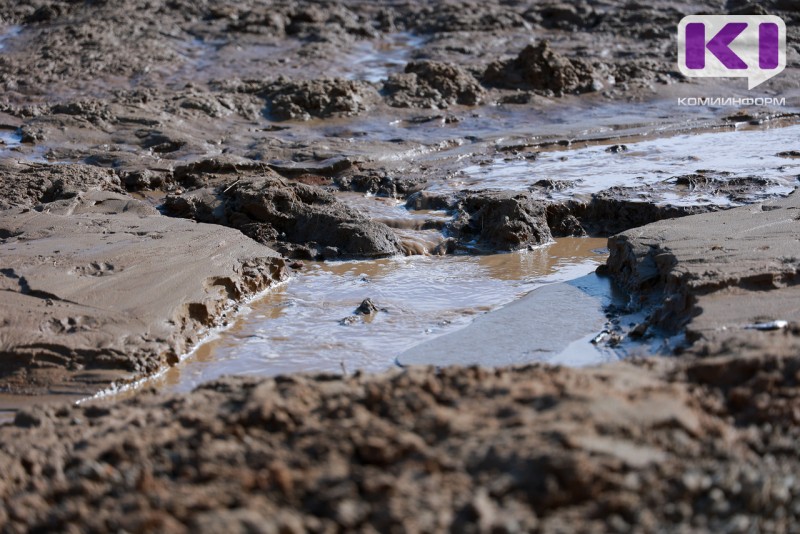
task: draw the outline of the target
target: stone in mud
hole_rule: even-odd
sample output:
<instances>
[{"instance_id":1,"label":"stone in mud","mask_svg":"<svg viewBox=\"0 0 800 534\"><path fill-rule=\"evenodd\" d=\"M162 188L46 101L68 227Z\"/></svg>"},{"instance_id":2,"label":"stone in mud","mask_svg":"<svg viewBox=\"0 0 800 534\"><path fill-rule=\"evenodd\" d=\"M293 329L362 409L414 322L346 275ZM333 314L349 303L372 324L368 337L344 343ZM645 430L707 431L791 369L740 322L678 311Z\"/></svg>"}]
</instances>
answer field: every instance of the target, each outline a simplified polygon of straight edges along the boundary
<instances>
[{"instance_id":1,"label":"stone in mud","mask_svg":"<svg viewBox=\"0 0 800 534\"><path fill-rule=\"evenodd\" d=\"M379 309L370 298L368 298L363 300L361 304L356 308L354 313L361 315L371 315L379 311Z\"/></svg>"},{"instance_id":2,"label":"stone in mud","mask_svg":"<svg viewBox=\"0 0 800 534\"><path fill-rule=\"evenodd\" d=\"M551 91L556 94L577 93L593 91L593 70L590 65L579 59L570 59L554 51L546 40L536 45L529 45L521 51L515 59L492 62L485 71L481 80L488 85L512 89L532 89L542 91Z\"/></svg>"},{"instance_id":3,"label":"stone in mud","mask_svg":"<svg viewBox=\"0 0 800 534\"><path fill-rule=\"evenodd\" d=\"M33 395L50 392L90 395L114 383L144 378L172 364L198 342L207 329L224 323L227 310L238 302L265 289L283 277L284 261L272 250L232 230L160 216L151 206L120 194L104 191L94 191L42 205L41 211L13 209L0 212L0 255L3 259L0 275L0 389Z\"/></svg>"},{"instance_id":4,"label":"stone in mud","mask_svg":"<svg viewBox=\"0 0 800 534\"><path fill-rule=\"evenodd\" d=\"M328 258L343 257L373 258L389 256L400 253L400 245L394 233L384 224L372 221L338 201L333 194L318 187L290 181L267 170L263 176L243 178L215 188L204 188L180 195L166 197L165 208L170 214L235 227L260 242L274 244L294 256L297 247L286 245L300 245L308 249L299 255L304 258L322 255Z\"/></svg>"},{"instance_id":5,"label":"stone in mud","mask_svg":"<svg viewBox=\"0 0 800 534\"><path fill-rule=\"evenodd\" d=\"M458 104L472 106L480 104L486 96L486 92L480 84L470 73L458 66L447 63L426 60L410 62L406 66L404 73L391 76L385 84L383 90L387 97L387 102L394 107L446 108L452 105Z\"/></svg>"},{"instance_id":6,"label":"stone in mud","mask_svg":"<svg viewBox=\"0 0 800 534\"><path fill-rule=\"evenodd\" d=\"M461 246L486 251L510 251L543 244L553 240L548 226L545 203L532 199L529 194L494 191L486 191L478 193L468 194L457 203L454 219L447 227L447 232L458 239Z\"/></svg>"},{"instance_id":7,"label":"stone in mud","mask_svg":"<svg viewBox=\"0 0 800 534\"><path fill-rule=\"evenodd\" d=\"M369 109L378 101L379 95L372 85L365 82L332 78L326 78L317 80L293 81L281 79L264 89L263 94L269 103L269 113L278 120L308 120L313 117L324 118L335 116L353 116Z\"/></svg>"}]
</instances>

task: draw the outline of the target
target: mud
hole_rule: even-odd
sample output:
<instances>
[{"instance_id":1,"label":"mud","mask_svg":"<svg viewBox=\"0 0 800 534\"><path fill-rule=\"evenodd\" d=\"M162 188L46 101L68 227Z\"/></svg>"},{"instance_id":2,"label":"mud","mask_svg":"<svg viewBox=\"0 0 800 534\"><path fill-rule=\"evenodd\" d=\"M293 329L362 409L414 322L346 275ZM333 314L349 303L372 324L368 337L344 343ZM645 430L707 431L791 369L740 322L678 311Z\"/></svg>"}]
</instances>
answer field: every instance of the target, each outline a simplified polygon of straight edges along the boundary
<instances>
[{"instance_id":1,"label":"mud","mask_svg":"<svg viewBox=\"0 0 800 534\"><path fill-rule=\"evenodd\" d=\"M797 490L798 391L795 220L800 83L797 6L788 1L540 2L236 2L220 5L173 1L0 3L0 412L18 409L13 426L0 426L0 527L11 532L45 530L551 532L578 531L792 531L800 512ZM722 12L779 14L788 26L787 70L752 92L732 81L687 79L675 70L674 26L685 14ZM547 262L546 276L521 265L513 276L503 270L520 258L544 258L553 238L609 235L610 259L597 275L622 287L628 298L606 304L579 282L546 288L469 324L475 315L509 303L543 282L576 278L597 262ZM579 369L546 365L492 370L449 367L349 376L357 367L380 371L429 334L443 336L418 349L416 363L521 363L524 352L540 348L552 362L576 365L652 353L675 356ZM175 396L133 389L130 399L69 403L115 384L184 373L169 386L181 390L228 372L275 375L300 369L327 370L335 375L224 379ZM227 326L245 301L287 277L284 255L296 276L232 329L222 358L210 357L203 347L182 366L180 359L216 328ZM786 97L785 107L686 107L675 102L684 97ZM31 406L23 392L63 406ZM303 263L345 258L369 259L369 263ZM383 271L384 282L359 275ZM564 328L554 315L577 321ZM507 331L501 344L486 338Z\"/></svg>"},{"instance_id":2,"label":"mud","mask_svg":"<svg viewBox=\"0 0 800 534\"><path fill-rule=\"evenodd\" d=\"M795 193L784 199L731 210L712 215L699 215L665 223L657 223L623 233L609 240L610 255L607 271L641 300L648 313L644 328L661 328L669 332L685 332L687 342L683 348L685 352L705 356L731 354L793 354L796 349L795 325L798 320L798 311L794 301L797 272L794 232L800 197ZM752 326L777 320L788 322L785 328L759 330Z\"/></svg>"},{"instance_id":3,"label":"mud","mask_svg":"<svg viewBox=\"0 0 800 534\"><path fill-rule=\"evenodd\" d=\"M378 97L377 91L371 85L355 81L334 79L294 82L281 80L263 90L269 104L268 113L280 120L308 120L312 117L351 116L369 110L371 101L376 101Z\"/></svg>"},{"instance_id":4,"label":"mud","mask_svg":"<svg viewBox=\"0 0 800 534\"><path fill-rule=\"evenodd\" d=\"M547 92L551 94L578 93L603 89L603 83L594 79L592 67L579 59L571 60L553 51L548 42L544 41L536 45L527 45L514 60L496 62L489 65L481 78L486 84L515 89L529 89Z\"/></svg>"},{"instance_id":5,"label":"mud","mask_svg":"<svg viewBox=\"0 0 800 534\"><path fill-rule=\"evenodd\" d=\"M394 75L389 78L383 88L384 93L388 96L388 104L394 107L412 107L445 109L452 105L459 104L474 106L481 103L485 98L485 91L474 77L463 69L459 67L440 62L424 61L417 61L407 63L404 74Z\"/></svg>"},{"instance_id":6,"label":"mud","mask_svg":"<svg viewBox=\"0 0 800 534\"><path fill-rule=\"evenodd\" d=\"M167 197L164 206L168 213L210 223L221 224L237 228L256 241L271 244L287 255L306 259L327 258L372 258L389 256L401 253L401 246L394 233L384 224L372 221L338 201L334 195L317 187L288 181L267 170L259 177L244 177L225 182L216 189L202 188L183 195Z\"/></svg>"},{"instance_id":7,"label":"mud","mask_svg":"<svg viewBox=\"0 0 800 534\"><path fill-rule=\"evenodd\" d=\"M797 465L792 442L799 437L791 413L797 402L797 358L759 357L696 362L626 363L586 370L540 366L511 370L448 368L438 372L423 368L380 376L297 376L257 381L243 378L211 382L189 395L165 398L148 392L123 403L19 411L13 427L0 427L3 519L12 529L156 529L167 532L263 529L286 532L355 530L472 531L609 531L674 529L790 531L797 512ZM760 394L758 405L741 401Z\"/></svg>"},{"instance_id":8,"label":"mud","mask_svg":"<svg viewBox=\"0 0 800 534\"><path fill-rule=\"evenodd\" d=\"M237 303L262 291L283 278L283 260L269 248L257 244L236 231L164 217L149 205L120 194L104 191L93 191L38 205L37 209L19 208L0 211L0 248L3 257L2 274L3 303L0 322L2 365L0 389L17 394L92 394L113 384L122 384L144 378L176 362L212 328L225 322Z\"/></svg>"},{"instance_id":9,"label":"mud","mask_svg":"<svg viewBox=\"0 0 800 534\"><path fill-rule=\"evenodd\" d=\"M468 325L478 317L501 307L544 285L563 282L589 274L605 261L605 239L565 238L534 250L508 254L428 256L419 255L377 260L315 263L304 261L300 269L292 269L292 279L251 304L249 313L243 315L227 329L199 347L184 364L171 368L152 383L162 390L170 392L188 392L204 382L228 374L270 376L307 371L336 373L362 371L368 373L384 372L396 367L396 357L421 342L454 332ZM370 316L356 316L354 310L366 299L370 299L380 311ZM571 301L563 305L579 306L585 301ZM574 307L572 313L582 313Z\"/></svg>"}]
</instances>

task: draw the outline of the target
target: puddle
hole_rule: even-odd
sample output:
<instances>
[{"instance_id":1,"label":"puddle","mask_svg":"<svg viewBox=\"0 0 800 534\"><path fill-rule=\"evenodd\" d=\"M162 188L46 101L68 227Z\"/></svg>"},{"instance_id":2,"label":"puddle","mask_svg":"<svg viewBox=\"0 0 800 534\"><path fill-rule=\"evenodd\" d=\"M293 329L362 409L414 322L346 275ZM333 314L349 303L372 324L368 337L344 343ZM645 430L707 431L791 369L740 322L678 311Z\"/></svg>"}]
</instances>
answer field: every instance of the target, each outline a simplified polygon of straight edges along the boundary
<instances>
[{"instance_id":1,"label":"puddle","mask_svg":"<svg viewBox=\"0 0 800 534\"><path fill-rule=\"evenodd\" d=\"M293 66L285 60L305 44L302 40L284 39L279 40L265 36L242 36L230 39L204 40L196 37L186 40L175 40L173 48L183 64L176 69L170 65L155 68L168 84L198 83L235 77L242 78L262 78L265 68L272 70L278 69L284 74L293 73ZM349 79L380 82L393 73L402 71L409 60L413 51L425 42L426 38L405 32L398 32L375 39L357 41L349 52L344 52L340 57L324 65L327 76L341 76Z\"/></svg>"},{"instance_id":2,"label":"puddle","mask_svg":"<svg viewBox=\"0 0 800 534\"><path fill-rule=\"evenodd\" d=\"M548 284L492 313L483 315L461 330L437 337L414 347L398 356L397 360L400 365L435 365L440 367L454 365L478 365L486 367L517 365L541 362L574 366L590 365L619 359L620 355L605 346L593 343L599 332L604 331L608 323L605 311L609 305L622 303L625 298L613 289L610 279L592 273L568 282Z\"/></svg>"},{"instance_id":3,"label":"puddle","mask_svg":"<svg viewBox=\"0 0 800 534\"><path fill-rule=\"evenodd\" d=\"M775 184L763 187L753 199L788 193L795 189L800 172L800 160L778 156L778 153L800 149L800 124L781 128L680 135L627 144L627 149L616 153L602 145L566 150L540 152L535 160L508 160L497 158L487 165L475 165L465 168L462 173L432 186L432 190L495 189L521 191L528 190L539 180L546 179L570 182L564 189L548 194L551 199L567 199L579 194L591 194L613 187L666 186L660 201L675 204L713 204L724 206L734 204L725 194L687 191L676 193L676 177L702 172L707 178L724 182L735 178L754 177L766 179Z\"/></svg>"},{"instance_id":4,"label":"puddle","mask_svg":"<svg viewBox=\"0 0 800 534\"><path fill-rule=\"evenodd\" d=\"M392 74L403 71L407 62L411 59L412 50L421 47L427 38L406 32L390 34L376 40L361 41L357 43L354 50L349 56L350 60L346 76L348 79L361 80L377 83L386 79Z\"/></svg>"},{"instance_id":5,"label":"puddle","mask_svg":"<svg viewBox=\"0 0 800 534\"><path fill-rule=\"evenodd\" d=\"M415 256L366 262L346 262L308 265L288 283L276 289L264 299L250 305L252 310L216 339L200 347L192 358L167 372L158 382L167 391L187 391L199 384L225 374L272 375L308 371L353 372L358 369L375 372L393 367L398 354L423 341L469 324L476 316L510 302L544 284L575 279L590 273L606 258L605 239L566 238L532 251L488 256ZM348 326L340 324L367 297L383 310L364 322L360 317Z\"/></svg>"},{"instance_id":6,"label":"puddle","mask_svg":"<svg viewBox=\"0 0 800 534\"><path fill-rule=\"evenodd\" d=\"M420 255L431 254L437 246L443 242L445 238L441 230L452 219L452 215L443 210L407 210L404 202L392 198L344 192L337 194L337 198L374 221L382 223L393 229L399 238L406 255Z\"/></svg>"},{"instance_id":7,"label":"puddle","mask_svg":"<svg viewBox=\"0 0 800 534\"><path fill-rule=\"evenodd\" d=\"M404 201L386 197L381 197L356 193L336 193L337 197L351 207L374 220L383 223L392 228L419 230L436 225L442 226L452 218L445 210L407 210Z\"/></svg>"},{"instance_id":8,"label":"puddle","mask_svg":"<svg viewBox=\"0 0 800 534\"><path fill-rule=\"evenodd\" d=\"M22 30L21 26L15 25L13 26L7 27L4 29L0 29L0 50L3 50L6 46L6 42L10 39L12 39L20 34Z\"/></svg>"},{"instance_id":9,"label":"puddle","mask_svg":"<svg viewBox=\"0 0 800 534\"><path fill-rule=\"evenodd\" d=\"M10 130L4 129L0 129L0 151L12 149L17 147L21 145L22 136L20 129Z\"/></svg>"}]
</instances>

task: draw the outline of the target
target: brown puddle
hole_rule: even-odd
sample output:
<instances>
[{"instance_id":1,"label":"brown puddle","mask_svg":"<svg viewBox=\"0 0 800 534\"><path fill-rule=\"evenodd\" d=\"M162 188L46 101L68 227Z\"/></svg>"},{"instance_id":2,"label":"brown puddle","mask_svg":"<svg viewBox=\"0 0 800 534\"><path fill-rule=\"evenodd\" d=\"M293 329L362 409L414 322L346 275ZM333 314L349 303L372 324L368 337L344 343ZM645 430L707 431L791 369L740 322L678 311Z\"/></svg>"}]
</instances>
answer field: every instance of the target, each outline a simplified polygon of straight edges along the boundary
<instances>
[{"instance_id":1,"label":"brown puddle","mask_svg":"<svg viewBox=\"0 0 800 534\"><path fill-rule=\"evenodd\" d=\"M363 262L314 263L308 265L290 281L251 305L251 310L239 318L232 327L198 348L188 359L155 380L152 384L166 391L188 391L201 383L226 374L271 375L310 371L353 372L357 370L382 371L394 366L398 354L419 343L467 325L476 316L510 302L544 284L575 279L593 271L606 257L606 239L582 238L565 238L531 251L485 256L418 256ZM364 298L370 298L382 310L366 320L353 313ZM355 317L347 324L341 324L347 317Z\"/></svg>"}]
</instances>

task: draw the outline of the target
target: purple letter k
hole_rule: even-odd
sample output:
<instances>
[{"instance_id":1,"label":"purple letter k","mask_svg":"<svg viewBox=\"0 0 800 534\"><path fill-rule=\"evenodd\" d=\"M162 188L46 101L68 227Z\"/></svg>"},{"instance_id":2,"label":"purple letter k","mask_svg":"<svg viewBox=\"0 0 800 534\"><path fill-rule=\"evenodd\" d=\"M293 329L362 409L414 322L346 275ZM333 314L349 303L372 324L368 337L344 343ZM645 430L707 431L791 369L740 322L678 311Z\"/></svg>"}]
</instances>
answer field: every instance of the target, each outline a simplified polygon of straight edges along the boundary
<instances>
[{"instance_id":1,"label":"purple letter k","mask_svg":"<svg viewBox=\"0 0 800 534\"><path fill-rule=\"evenodd\" d=\"M686 27L686 67L690 69L705 69L705 53L706 47L727 69L734 70L748 69L747 64L729 48L730 43L738 37L747 27L747 23L727 23L706 45L705 40L705 25L701 23L688 23Z\"/></svg>"}]
</instances>

